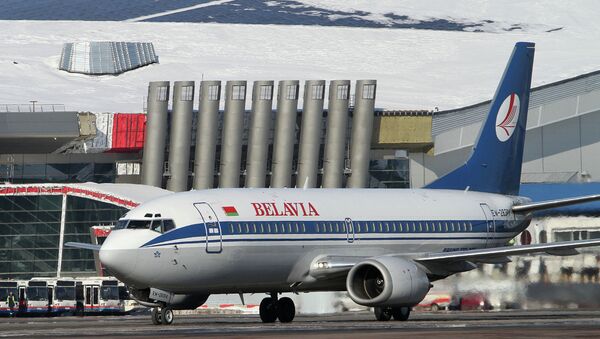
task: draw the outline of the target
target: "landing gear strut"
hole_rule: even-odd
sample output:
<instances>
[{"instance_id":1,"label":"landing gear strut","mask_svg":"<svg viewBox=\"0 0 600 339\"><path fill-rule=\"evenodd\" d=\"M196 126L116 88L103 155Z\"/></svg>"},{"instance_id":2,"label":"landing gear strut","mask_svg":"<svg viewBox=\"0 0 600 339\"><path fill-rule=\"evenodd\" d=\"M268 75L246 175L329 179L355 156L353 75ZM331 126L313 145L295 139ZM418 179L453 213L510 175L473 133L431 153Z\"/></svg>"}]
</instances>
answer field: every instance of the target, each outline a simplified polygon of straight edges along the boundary
<instances>
[{"instance_id":1,"label":"landing gear strut","mask_svg":"<svg viewBox=\"0 0 600 339\"><path fill-rule=\"evenodd\" d=\"M164 306L160 307L156 307L152 308L151 315L152 323L155 325L171 325L173 322L174 318L174 314L172 308L168 306Z\"/></svg>"},{"instance_id":2,"label":"landing gear strut","mask_svg":"<svg viewBox=\"0 0 600 339\"><path fill-rule=\"evenodd\" d=\"M264 298L261 302L259 309L260 317L263 323L274 323L278 318L281 323L287 323L293 321L295 314L295 307L294 303L291 298L286 297L280 298L282 299L277 299L277 293L271 293L271 297Z\"/></svg>"},{"instance_id":3,"label":"landing gear strut","mask_svg":"<svg viewBox=\"0 0 600 339\"><path fill-rule=\"evenodd\" d=\"M375 316L378 321L389 321L392 317L398 321L404 321L408 320L411 311L411 307L375 307L374 312Z\"/></svg>"}]
</instances>

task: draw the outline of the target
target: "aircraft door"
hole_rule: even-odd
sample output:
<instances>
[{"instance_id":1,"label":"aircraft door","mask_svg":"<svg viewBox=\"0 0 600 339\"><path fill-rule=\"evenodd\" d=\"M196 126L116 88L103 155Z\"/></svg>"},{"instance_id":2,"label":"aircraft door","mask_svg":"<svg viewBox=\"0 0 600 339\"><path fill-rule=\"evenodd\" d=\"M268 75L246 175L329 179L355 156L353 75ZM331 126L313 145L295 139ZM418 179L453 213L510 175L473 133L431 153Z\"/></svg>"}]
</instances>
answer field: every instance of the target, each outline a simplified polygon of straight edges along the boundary
<instances>
[{"instance_id":1,"label":"aircraft door","mask_svg":"<svg viewBox=\"0 0 600 339\"><path fill-rule=\"evenodd\" d=\"M220 224L218 219L215 213L211 207L206 203L195 203L194 205L200 214L203 220L205 228L206 236L206 253L220 253L222 250L222 234Z\"/></svg>"},{"instance_id":2,"label":"aircraft door","mask_svg":"<svg viewBox=\"0 0 600 339\"><path fill-rule=\"evenodd\" d=\"M485 216L486 222L486 231L487 235L486 242L486 247L494 247L493 241L494 237L495 229L495 220L491 209L488 204L484 203L480 203L481 209L482 209Z\"/></svg>"},{"instance_id":3,"label":"aircraft door","mask_svg":"<svg viewBox=\"0 0 600 339\"><path fill-rule=\"evenodd\" d=\"M348 218L346 218L345 221L346 230L347 234L347 240L349 243L353 243L355 239L355 234L354 227L352 219Z\"/></svg>"}]
</instances>

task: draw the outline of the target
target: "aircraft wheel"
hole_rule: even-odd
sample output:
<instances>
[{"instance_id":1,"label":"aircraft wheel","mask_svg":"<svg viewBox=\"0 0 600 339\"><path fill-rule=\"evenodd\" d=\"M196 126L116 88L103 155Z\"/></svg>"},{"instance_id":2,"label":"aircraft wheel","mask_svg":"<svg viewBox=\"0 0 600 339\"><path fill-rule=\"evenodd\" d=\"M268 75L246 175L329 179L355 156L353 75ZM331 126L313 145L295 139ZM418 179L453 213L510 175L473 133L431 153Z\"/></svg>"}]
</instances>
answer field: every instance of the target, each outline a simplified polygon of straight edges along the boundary
<instances>
[{"instance_id":1,"label":"aircraft wheel","mask_svg":"<svg viewBox=\"0 0 600 339\"><path fill-rule=\"evenodd\" d=\"M152 308L151 315L152 323L155 325L159 325L162 323L161 314L157 307L153 307L155 308Z\"/></svg>"},{"instance_id":2,"label":"aircraft wheel","mask_svg":"<svg viewBox=\"0 0 600 339\"><path fill-rule=\"evenodd\" d=\"M392 308L392 314L394 319L398 321L407 321L410 315L411 309L410 307L395 307L397 308Z\"/></svg>"},{"instance_id":3,"label":"aircraft wheel","mask_svg":"<svg viewBox=\"0 0 600 339\"><path fill-rule=\"evenodd\" d=\"M259 307L259 311L260 317L263 323L272 323L276 321L277 317L277 301L270 297L267 297L262 300Z\"/></svg>"},{"instance_id":4,"label":"aircraft wheel","mask_svg":"<svg viewBox=\"0 0 600 339\"><path fill-rule=\"evenodd\" d=\"M392 313L390 309L386 307L375 307L374 310L375 318L379 321L388 321L392 318Z\"/></svg>"},{"instance_id":5,"label":"aircraft wheel","mask_svg":"<svg viewBox=\"0 0 600 339\"><path fill-rule=\"evenodd\" d=\"M280 322L285 323L292 322L295 316L295 306L293 300L288 297L283 297L277 301L276 309L278 318Z\"/></svg>"},{"instance_id":6,"label":"aircraft wheel","mask_svg":"<svg viewBox=\"0 0 600 339\"><path fill-rule=\"evenodd\" d=\"M173 323L174 317L174 313L172 309L173 308L166 306L168 307L163 307L161 311L161 316L162 324L165 325L170 325Z\"/></svg>"}]
</instances>

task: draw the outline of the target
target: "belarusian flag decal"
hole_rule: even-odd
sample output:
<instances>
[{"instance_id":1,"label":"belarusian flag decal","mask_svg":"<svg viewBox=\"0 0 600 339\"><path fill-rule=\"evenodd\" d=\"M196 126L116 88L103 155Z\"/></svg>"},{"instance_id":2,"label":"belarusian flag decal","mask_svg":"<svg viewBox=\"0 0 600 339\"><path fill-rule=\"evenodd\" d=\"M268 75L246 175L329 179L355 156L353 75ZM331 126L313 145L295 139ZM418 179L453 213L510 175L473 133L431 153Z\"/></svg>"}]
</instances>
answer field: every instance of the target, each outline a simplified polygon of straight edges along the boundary
<instances>
[{"instance_id":1,"label":"belarusian flag decal","mask_svg":"<svg viewBox=\"0 0 600 339\"><path fill-rule=\"evenodd\" d=\"M239 214L235 207L233 206L224 206L223 209L226 215L229 216L239 216Z\"/></svg>"}]
</instances>

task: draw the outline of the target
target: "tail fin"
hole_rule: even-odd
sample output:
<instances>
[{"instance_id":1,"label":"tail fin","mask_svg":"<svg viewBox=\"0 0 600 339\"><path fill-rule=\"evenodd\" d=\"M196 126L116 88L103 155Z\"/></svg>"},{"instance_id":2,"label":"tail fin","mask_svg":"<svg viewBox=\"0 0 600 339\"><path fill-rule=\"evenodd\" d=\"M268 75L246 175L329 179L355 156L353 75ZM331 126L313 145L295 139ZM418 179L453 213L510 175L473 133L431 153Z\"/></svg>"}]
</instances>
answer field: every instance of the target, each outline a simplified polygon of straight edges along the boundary
<instances>
[{"instance_id":1,"label":"tail fin","mask_svg":"<svg viewBox=\"0 0 600 339\"><path fill-rule=\"evenodd\" d=\"M471 155L465 164L444 176L429 184L426 188L463 190L468 188L475 191L514 195L518 195L519 189L529 100L535 44L527 42L518 42L515 46L500 83L493 98L487 118L481 129Z\"/></svg>"}]
</instances>

